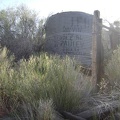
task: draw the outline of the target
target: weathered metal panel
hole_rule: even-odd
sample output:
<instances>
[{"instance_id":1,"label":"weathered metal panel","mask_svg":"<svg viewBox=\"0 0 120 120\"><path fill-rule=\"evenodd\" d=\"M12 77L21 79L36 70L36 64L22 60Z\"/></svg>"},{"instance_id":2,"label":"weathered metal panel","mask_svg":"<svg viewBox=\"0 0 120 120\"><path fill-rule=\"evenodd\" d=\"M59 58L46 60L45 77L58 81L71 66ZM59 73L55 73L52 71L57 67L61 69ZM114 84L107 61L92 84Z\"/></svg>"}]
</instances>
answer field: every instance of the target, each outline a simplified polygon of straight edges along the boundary
<instances>
[{"instance_id":1,"label":"weathered metal panel","mask_svg":"<svg viewBox=\"0 0 120 120\"><path fill-rule=\"evenodd\" d=\"M68 55L74 57L75 57L76 60L81 62L83 65L87 66L91 66L91 62L92 62L91 58L92 44L92 23L93 15L81 12L62 12L64 13L59 13L52 16L47 20L46 25L46 43L45 48L48 52L57 54L62 55Z\"/></svg>"}]
</instances>

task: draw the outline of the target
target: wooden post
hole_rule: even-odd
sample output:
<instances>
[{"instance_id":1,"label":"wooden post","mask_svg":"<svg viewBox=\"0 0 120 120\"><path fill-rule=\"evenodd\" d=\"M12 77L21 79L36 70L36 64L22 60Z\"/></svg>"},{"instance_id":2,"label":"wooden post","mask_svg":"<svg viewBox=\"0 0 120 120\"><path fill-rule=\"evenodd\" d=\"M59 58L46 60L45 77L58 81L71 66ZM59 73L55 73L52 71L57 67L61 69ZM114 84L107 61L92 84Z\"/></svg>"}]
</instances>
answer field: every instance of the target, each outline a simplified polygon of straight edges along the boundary
<instances>
[{"instance_id":1,"label":"wooden post","mask_svg":"<svg viewBox=\"0 0 120 120\"><path fill-rule=\"evenodd\" d=\"M94 11L93 24L93 28L92 43L92 76L94 87L95 85L95 90L99 90L97 89L99 88L98 85L100 83L102 75L102 63L103 59L102 54L102 47L103 49L101 41L101 36L102 24L101 26L102 22L102 19L100 19L100 12L98 11Z\"/></svg>"}]
</instances>

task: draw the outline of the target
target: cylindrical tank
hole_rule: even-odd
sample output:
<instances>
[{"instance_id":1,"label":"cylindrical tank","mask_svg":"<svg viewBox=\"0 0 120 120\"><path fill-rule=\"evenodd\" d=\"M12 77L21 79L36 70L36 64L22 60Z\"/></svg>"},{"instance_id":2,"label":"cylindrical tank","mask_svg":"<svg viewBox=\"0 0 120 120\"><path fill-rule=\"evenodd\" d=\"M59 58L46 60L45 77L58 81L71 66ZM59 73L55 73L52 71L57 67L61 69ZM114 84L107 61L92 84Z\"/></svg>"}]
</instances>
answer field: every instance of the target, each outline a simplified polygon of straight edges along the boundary
<instances>
[{"instance_id":1,"label":"cylindrical tank","mask_svg":"<svg viewBox=\"0 0 120 120\"><path fill-rule=\"evenodd\" d=\"M88 14L83 12L61 12L63 13L58 13L49 17L47 21L45 26L46 34L46 39L45 50L46 50L50 53L57 54L62 56L67 55L71 57L73 57L78 61L85 66L90 67L91 65L92 60L91 60L92 42L92 23L93 15Z\"/></svg>"}]
</instances>

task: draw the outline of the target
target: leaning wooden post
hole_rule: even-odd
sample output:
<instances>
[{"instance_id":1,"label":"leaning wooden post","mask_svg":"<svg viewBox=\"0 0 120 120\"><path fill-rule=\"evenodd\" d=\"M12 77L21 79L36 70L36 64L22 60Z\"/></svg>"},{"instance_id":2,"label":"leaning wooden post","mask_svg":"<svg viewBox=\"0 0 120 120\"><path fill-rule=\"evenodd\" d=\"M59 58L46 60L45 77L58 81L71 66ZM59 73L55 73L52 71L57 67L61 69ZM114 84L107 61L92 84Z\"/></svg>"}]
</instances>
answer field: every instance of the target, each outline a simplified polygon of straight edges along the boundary
<instances>
[{"instance_id":1,"label":"leaning wooden post","mask_svg":"<svg viewBox=\"0 0 120 120\"><path fill-rule=\"evenodd\" d=\"M93 83L95 87L95 90L98 90L98 84L99 84L101 80L102 70L102 48L101 37L102 23L102 19L100 19L100 12L98 11L94 11L93 23L93 27L92 42L92 75Z\"/></svg>"}]
</instances>

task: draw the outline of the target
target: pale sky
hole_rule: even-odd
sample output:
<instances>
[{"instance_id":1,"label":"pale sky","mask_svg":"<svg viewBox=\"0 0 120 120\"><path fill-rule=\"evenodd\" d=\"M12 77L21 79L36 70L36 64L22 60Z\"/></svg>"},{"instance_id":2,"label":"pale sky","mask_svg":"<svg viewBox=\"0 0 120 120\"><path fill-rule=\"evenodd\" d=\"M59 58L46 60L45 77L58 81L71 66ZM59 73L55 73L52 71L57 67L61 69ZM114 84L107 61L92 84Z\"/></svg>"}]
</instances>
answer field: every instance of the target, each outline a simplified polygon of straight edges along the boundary
<instances>
[{"instance_id":1,"label":"pale sky","mask_svg":"<svg viewBox=\"0 0 120 120\"><path fill-rule=\"evenodd\" d=\"M116 20L120 20L120 7L119 0L0 0L0 9L4 9L8 7L15 7L21 4L24 4L28 6L28 8L35 10L40 13L41 18L42 17L46 17L51 14L53 14L64 11L76 11L85 12L91 14L93 14L94 10L99 10L101 14L101 18L104 20L109 20L107 21L112 22Z\"/></svg>"}]
</instances>

